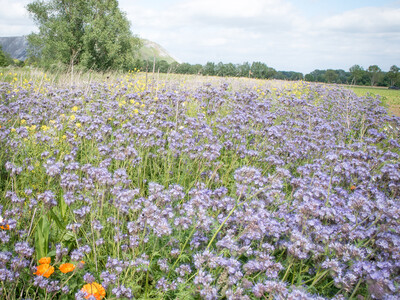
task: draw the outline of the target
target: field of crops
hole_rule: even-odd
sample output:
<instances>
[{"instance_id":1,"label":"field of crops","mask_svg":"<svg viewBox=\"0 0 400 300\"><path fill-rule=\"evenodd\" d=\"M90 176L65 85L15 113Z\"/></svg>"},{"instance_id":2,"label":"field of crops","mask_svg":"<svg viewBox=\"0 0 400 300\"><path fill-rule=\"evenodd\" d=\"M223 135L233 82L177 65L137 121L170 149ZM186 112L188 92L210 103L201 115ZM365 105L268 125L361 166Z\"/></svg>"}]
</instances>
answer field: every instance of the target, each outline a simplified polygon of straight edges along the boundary
<instances>
[{"instance_id":1,"label":"field of crops","mask_svg":"<svg viewBox=\"0 0 400 300\"><path fill-rule=\"evenodd\" d=\"M2 299L334 299L398 299L400 279L400 118L390 116L375 97L359 97L350 90L300 82L288 84L242 79L216 78L188 79L131 73L112 76L49 76L6 71L0 74L0 292Z\"/></svg>"}]
</instances>

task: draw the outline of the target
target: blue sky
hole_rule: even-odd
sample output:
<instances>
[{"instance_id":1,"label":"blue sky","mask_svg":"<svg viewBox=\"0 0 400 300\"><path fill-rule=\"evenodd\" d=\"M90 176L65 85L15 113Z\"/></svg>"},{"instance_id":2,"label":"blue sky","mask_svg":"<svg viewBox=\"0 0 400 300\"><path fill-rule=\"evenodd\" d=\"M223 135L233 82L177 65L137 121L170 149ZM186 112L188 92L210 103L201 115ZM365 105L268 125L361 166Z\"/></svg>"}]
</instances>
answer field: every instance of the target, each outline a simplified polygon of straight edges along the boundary
<instances>
[{"instance_id":1,"label":"blue sky","mask_svg":"<svg viewBox=\"0 0 400 300\"><path fill-rule=\"evenodd\" d=\"M365 68L376 63L385 72L393 65L400 66L400 0L386 0L247 0L243 1L225 0L120 0L120 8L125 11L132 25L132 32L143 38L153 40L161 45L181 62L197 63L204 64L208 61L238 63L260 61L278 70L291 70L307 73L317 69L341 69L348 70L353 64L358 64ZM16 0L10 1L0 0L0 36L27 35L36 28L23 8L30 0Z\"/></svg>"}]
</instances>

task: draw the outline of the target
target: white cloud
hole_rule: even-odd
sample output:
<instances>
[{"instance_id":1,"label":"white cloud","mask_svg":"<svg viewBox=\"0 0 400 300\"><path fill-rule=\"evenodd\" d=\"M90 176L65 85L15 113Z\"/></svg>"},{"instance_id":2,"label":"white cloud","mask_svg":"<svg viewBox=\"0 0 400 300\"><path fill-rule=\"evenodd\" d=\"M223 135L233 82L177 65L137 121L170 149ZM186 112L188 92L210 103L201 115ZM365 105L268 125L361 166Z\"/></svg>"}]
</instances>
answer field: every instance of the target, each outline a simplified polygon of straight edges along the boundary
<instances>
[{"instance_id":1,"label":"white cloud","mask_svg":"<svg viewBox=\"0 0 400 300\"><path fill-rule=\"evenodd\" d=\"M240 63L246 61L261 61L279 70L289 70L309 72L314 69L339 68L347 69L356 63L367 67L372 64L377 64L386 71L392 64L397 64L400 56L400 4L392 4L390 7L376 3L376 7L363 7L345 10L346 1L332 0L317 1L313 0L249 0L243 1L225 0L149 0L145 2L138 0L119 0L120 7L127 15L132 24L133 33L161 44L165 49L180 60L191 63L204 63L208 61ZM24 7L33 0L18 0L8 1L0 0L0 36L22 35L31 33L35 28ZM328 10L325 4L337 6L344 5L341 9ZM357 6L351 1L352 7Z\"/></svg>"},{"instance_id":2,"label":"white cloud","mask_svg":"<svg viewBox=\"0 0 400 300\"><path fill-rule=\"evenodd\" d=\"M19 1L8 1L0 0L0 36L13 36L26 35L35 30L35 27L33 22L29 17L28 13L24 7L31 1L27 0Z\"/></svg>"},{"instance_id":3,"label":"white cloud","mask_svg":"<svg viewBox=\"0 0 400 300\"><path fill-rule=\"evenodd\" d=\"M221 0L196 0L194 1L189 1L179 5L185 12L189 12L190 15L211 16L223 19L228 18L234 18L238 19L249 18L259 18L261 17L266 19L270 17L281 16L290 13L293 8L291 4L285 1L279 0L251 0L243 1Z\"/></svg>"},{"instance_id":4,"label":"white cloud","mask_svg":"<svg viewBox=\"0 0 400 300\"><path fill-rule=\"evenodd\" d=\"M399 33L400 25L400 8L382 7L366 7L344 12L344 13L332 16L321 22L321 27L327 30L331 30L357 33L361 32L368 33L381 33L390 32Z\"/></svg>"}]
</instances>

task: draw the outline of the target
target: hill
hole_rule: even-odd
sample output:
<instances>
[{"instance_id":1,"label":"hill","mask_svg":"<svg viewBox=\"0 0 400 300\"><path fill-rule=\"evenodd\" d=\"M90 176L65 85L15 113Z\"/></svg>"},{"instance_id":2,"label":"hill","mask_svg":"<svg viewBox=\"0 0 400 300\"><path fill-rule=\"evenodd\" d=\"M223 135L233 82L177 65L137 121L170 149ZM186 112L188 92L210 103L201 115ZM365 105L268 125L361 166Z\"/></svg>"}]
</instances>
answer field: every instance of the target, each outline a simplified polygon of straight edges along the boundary
<instances>
[{"instance_id":1,"label":"hill","mask_svg":"<svg viewBox=\"0 0 400 300\"><path fill-rule=\"evenodd\" d=\"M152 41L145 39L141 39L142 41L143 46L141 47L139 51L140 57L142 59L148 59L153 60L155 56L155 58L160 61L164 60L170 64L171 63L175 62L179 62L179 60L170 55L162 46Z\"/></svg>"},{"instance_id":2,"label":"hill","mask_svg":"<svg viewBox=\"0 0 400 300\"><path fill-rule=\"evenodd\" d=\"M2 50L10 55L13 59L17 59L23 61L27 58L27 50L28 44L27 40L25 36L18 36L14 37L0 37L0 45L2 46Z\"/></svg>"},{"instance_id":3,"label":"hill","mask_svg":"<svg viewBox=\"0 0 400 300\"><path fill-rule=\"evenodd\" d=\"M0 37L0 45L2 45L2 49L9 54L13 59L17 59L23 61L27 58L27 50L28 44L26 36L16 36L14 37ZM149 60L153 60L154 56L158 60L164 60L170 63L178 61L171 55L160 45L152 41L146 39L142 39L143 46L139 49L139 55L140 59Z\"/></svg>"}]
</instances>

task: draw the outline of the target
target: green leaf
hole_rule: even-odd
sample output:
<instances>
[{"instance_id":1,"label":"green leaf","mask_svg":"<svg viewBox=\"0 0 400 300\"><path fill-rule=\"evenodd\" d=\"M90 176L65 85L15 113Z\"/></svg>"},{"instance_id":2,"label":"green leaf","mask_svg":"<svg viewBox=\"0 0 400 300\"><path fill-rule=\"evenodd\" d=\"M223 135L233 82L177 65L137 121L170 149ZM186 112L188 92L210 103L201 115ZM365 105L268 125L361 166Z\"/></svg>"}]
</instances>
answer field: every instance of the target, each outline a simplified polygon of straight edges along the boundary
<instances>
[{"instance_id":1,"label":"green leaf","mask_svg":"<svg viewBox=\"0 0 400 300\"><path fill-rule=\"evenodd\" d=\"M71 232L69 231L65 233L62 240L68 242L66 241L71 241L75 239L74 234Z\"/></svg>"},{"instance_id":2,"label":"green leaf","mask_svg":"<svg viewBox=\"0 0 400 300\"><path fill-rule=\"evenodd\" d=\"M54 220L60 230L64 231L66 229L66 225L60 220L53 210L53 209L49 211L50 216L52 220Z\"/></svg>"},{"instance_id":3,"label":"green leaf","mask_svg":"<svg viewBox=\"0 0 400 300\"><path fill-rule=\"evenodd\" d=\"M35 237L35 248L37 259L38 260L43 257L46 257L47 255L48 248L49 244L50 226L48 219L46 215L45 215L39 220L38 225L36 228Z\"/></svg>"},{"instance_id":4,"label":"green leaf","mask_svg":"<svg viewBox=\"0 0 400 300\"><path fill-rule=\"evenodd\" d=\"M65 202L63 197L60 197L59 204L60 214L61 212L61 217L64 221L65 219L68 207Z\"/></svg>"}]
</instances>

